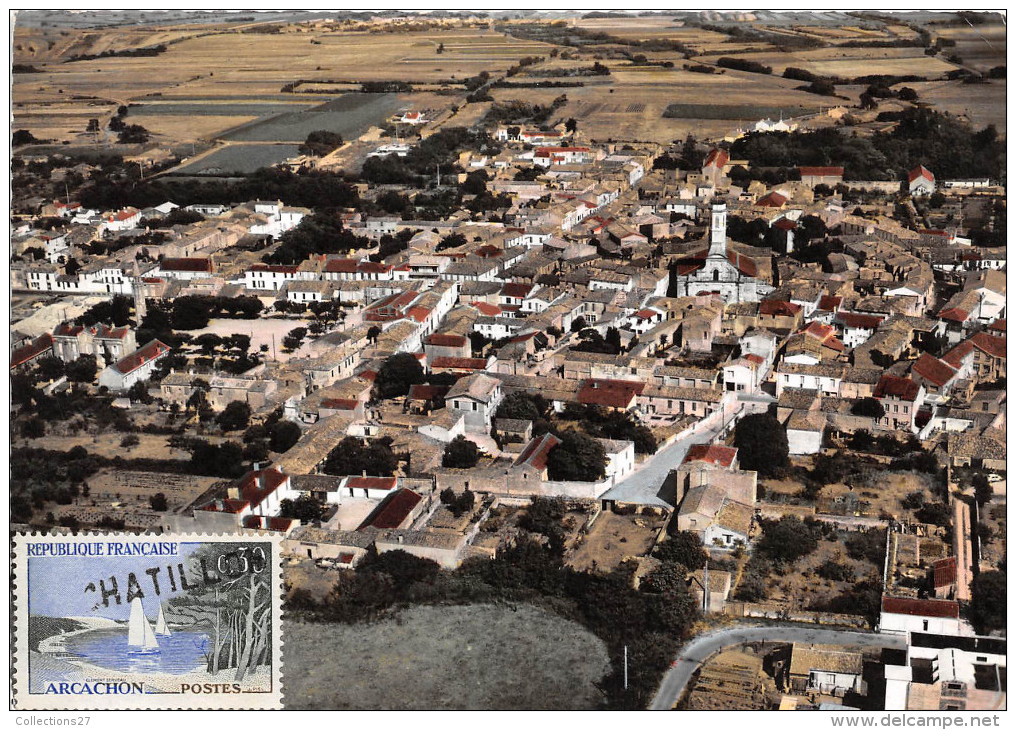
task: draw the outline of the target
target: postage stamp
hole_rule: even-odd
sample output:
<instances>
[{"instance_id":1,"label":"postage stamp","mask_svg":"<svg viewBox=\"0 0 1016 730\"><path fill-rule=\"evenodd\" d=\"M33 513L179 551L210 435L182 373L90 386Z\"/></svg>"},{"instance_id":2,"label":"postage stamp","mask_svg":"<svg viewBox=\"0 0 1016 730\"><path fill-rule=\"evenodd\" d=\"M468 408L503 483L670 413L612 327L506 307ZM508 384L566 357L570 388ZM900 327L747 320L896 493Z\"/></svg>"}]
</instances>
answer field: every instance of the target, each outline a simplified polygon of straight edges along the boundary
<instances>
[{"instance_id":1,"label":"postage stamp","mask_svg":"<svg viewBox=\"0 0 1016 730\"><path fill-rule=\"evenodd\" d=\"M282 697L281 634L281 570L278 538L258 535L143 535L113 533L69 535L16 535L14 540L15 664L12 707L25 710L180 709L279 709Z\"/></svg>"}]
</instances>

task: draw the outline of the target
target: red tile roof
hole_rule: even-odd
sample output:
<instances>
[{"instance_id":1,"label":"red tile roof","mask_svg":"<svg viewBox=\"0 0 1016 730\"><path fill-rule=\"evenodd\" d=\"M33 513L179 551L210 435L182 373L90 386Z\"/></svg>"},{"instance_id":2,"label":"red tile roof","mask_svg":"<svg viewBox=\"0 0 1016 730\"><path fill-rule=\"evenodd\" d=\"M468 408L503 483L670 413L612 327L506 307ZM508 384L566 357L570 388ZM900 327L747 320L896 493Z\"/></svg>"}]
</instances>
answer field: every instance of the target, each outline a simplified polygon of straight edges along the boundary
<instances>
[{"instance_id":1,"label":"red tile roof","mask_svg":"<svg viewBox=\"0 0 1016 730\"><path fill-rule=\"evenodd\" d=\"M933 183L935 179L933 174L926 168L922 165L920 165L908 172L908 182L912 183L921 176Z\"/></svg>"},{"instance_id":2,"label":"red tile roof","mask_svg":"<svg viewBox=\"0 0 1016 730\"><path fill-rule=\"evenodd\" d=\"M356 488L376 490L392 490L397 484L396 477L358 476L349 476L345 485L350 488Z\"/></svg>"},{"instance_id":3,"label":"red tile roof","mask_svg":"<svg viewBox=\"0 0 1016 730\"><path fill-rule=\"evenodd\" d=\"M636 396L641 394L645 387L645 383L641 381L634 381L599 379L587 379L582 384L577 395L578 402L587 405L597 405L618 408L629 408Z\"/></svg>"},{"instance_id":4,"label":"red tile roof","mask_svg":"<svg viewBox=\"0 0 1016 730\"><path fill-rule=\"evenodd\" d=\"M839 312L836 317L836 321L840 322L844 327L857 329L876 330L885 317L877 315L865 314L849 312Z\"/></svg>"},{"instance_id":5,"label":"red tile roof","mask_svg":"<svg viewBox=\"0 0 1016 730\"><path fill-rule=\"evenodd\" d=\"M359 263L357 260L348 258L341 258L339 259L331 259L326 264L324 270L329 273L356 273Z\"/></svg>"},{"instance_id":6,"label":"red tile roof","mask_svg":"<svg viewBox=\"0 0 1016 730\"><path fill-rule=\"evenodd\" d=\"M547 463L547 459L551 450L562 442L553 434L548 432L531 440L525 448L520 454L514 463L515 466L526 464L542 472L546 467Z\"/></svg>"},{"instance_id":7,"label":"red tile roof","mask_svg":"<svg viewBox=\"0 0 1016 730\"><path fill-rule=\"evenodd\" d=\"M953 348L943 356L943 360L957 369L961 367L963 359L975 348L971 341L967 340L960 343Z\"/></svg>"},{"instance_id":8,"label":"red tile roof","mask_svg":"<svg viewBox=\"0 0 1016 730\"><path fill-rule=\"evenodd\" d=\"M708 154L703 164L703 168L708 167L713 167L722 168L730 159L727 151L719 148L713 148Z\"/></svg>"},{"instance_id":9,"label":"red tile roof","mask_svg":"<svg viewBox=\"0 0 1016 730\"><path fill-rule=\"evenodd\" d=\"M957 558L954 556L935 561L932 565L933 573L933 580L935 588L939 588L955 584L957 580Z\"/></svg>"},{"instance_id":10,"label":"red tile roof","mask_svg":"<svg viewBox=\"0 0 1016 730\"><path fill-rule=\"evenodd\" d=\"M969 339L971 344L978 349L992 357L1002 359L1006 359L1006 338L997 336L989 335L984 332L979 332Z\"/></svg>"},{"instance_id":11,"label":"red tile roof","mask_svg":"<svg viewBox=\"0 0 1016 730\"><path fill-rule=\"evenodd\" d=\"M236 485L243 500L253 506L258 505L287 482L290 477L272 466L271 468L249 472L239 479Z\"/></svg>"},{"instance_id":12,"label":"red tile roof","mask_svg":"<svg viewBox=\"0 0 1016 730\"><path fill-rule=\"evenodd\" d=\"M743 256L732 250L727 250L727 260L745 276L754 277L758 276L758 268L756 262L749 257Z\"/></svg>"},{"instance_id":13,"label":"red tile roof","mask_svg":"<svg viewBox=\"0 0 1016 730\"><path fill-rule=\"evenodd\" d=\"M786 218L781 218L774 223L773 226L781 230L787 231L791 231L796 230L798 226L796 222Z\"/></svg>"},{"instance_id":14,"label":"red tile roof","mask_svg":"<svg viewBox=\"0 0 1016 730\"><path fill-rule=\"evenodd\" d=\"M700 462L704 462L729 468L733 463L736 458L738 450L735 448L713 444L696 444L689 449L682 463Z\"/></svg>"},{"instance_id":15,"label":"red tile roof","mask_svg":"<svg viewBox=\"0 0 1016 730\"><path fill-rule=\"evenodd\" d=\"M467 344L468 338L464 336L449 334L435 333L425 339L425 344L441 347L461 347Z\"/></svg>"},{"instance_id":16,"label":"red tile roof","mask_svg":"<svg viewBox=\"0 0 1016 730\"><path fill-rule=\"evenodd\" d=\"M950 307L939 312L939 319L942 319L962 323L966 321L969 317L969 312L960 308Z\"/></svg>"},{"instance_id":17,"label":"red tile roof","mask_svg":"<svg viewBox=\"0 0 1016 730\"><path fill-rule=\"evenodd\" d=\"M411 306L406 312L407 316L415 321L420 323L425 322L433 310L422 306Z\"/></svg>"},{"instance_id":18,"label":"red tile roof","mask_svg":"<svg viewBox=\"0 0 1016 730\"><path fill-rule=\"evenodd\" d=\"M504 254L504 250L489 244L487 244L477 249L474 253L482 258L492 258L501 256Z\"/></svg>"},{"instance_id":19,"label":"red tile roof","mask_svg":"<svg viewBox=\"0 0 1016 730\"><path fill-rule=\"evenodd\" d=\"M411 490L403 488L387 496L357 529L362 530L369 527L380 529L395 529L399 528L420 502L422 497Z\"/></svg>"},{"instance_id":20,"label":"red tile roof","mask_svg":"<svg viewBox=\"0 0 1016 730\"><path fill-rule=\"evenodd\" d=\"M411 386L407 395L407 400L413 401L415 400L422 401L443 399L449 390L450 386L442 386L423 384L416 384Z\"/></svg>"},{"instance_id":21,"label":"red tile roof","mask_svg":"<svg viewBox=\"0 0 1016 730\"><path fill-rule=\"evenodd\" d=\"M757 365L761 365L764 361L764 358L754 353L750 353L746 355L745 354L744 359Z\"/></svg>"},{"instance_id":22,"label":"red tile roof","mask_svg":"<svg viewBox=\"0 0 1016 730\"><path fill-rule=\"evenodd\" d=\"M883 375L877 383L874 393L874 398L893 397L909 401L914 401L918 395L919 389L919 385L909 378L900 377L889 375Z\"/></svg>"},{"instance_id":23,"label":"red tile roof","mask_svg":"<svg viewBox=\"0 0 1016 730\"><path fill-rule=\"evenodd\" d=\"M802 166L798 168L802 176L843 176L844 171L843 167L830 166L822 167L811 167Z\"/></svg>"},{"instance_id":24,"label":"red tile roof","mask_svg":"<svg viewBox=\"0 0 1016 730\"><path fill-rule=\"evenodd\" d=\"M942 387L956 376L957 370L949 364L927 353L923 353L920 358L916 361L912 367L912 371L923 378L939 387Z\"/></svg>"},{"instance_id":25,"label":"red tile roof","mask_svg":"<svg viewBox=\"0 0 1016 730\"><path fill-rule=\"evenodd\" d=\"M764 300L760 303L759 310L759 315L774 316L794 316L801 310L801 306L793 303L781 300L771 299L769 300Z\"/></svg>"},{"instance_id":26,"label":"red tile roof","mask_svg":"<svg viewBox=\"0 0 1016 730\"><path fill-rule=\"evenodd\" d=\"M786 204L788 198L777 192L773 191L757 201L756 205L762 207L781 207Z\"/></svg>"},{"instance_id":27,"label":"red tile roof","mask_svg":"<svg viewBox=\"0 0 1016 730\"><path fill-rule=\"evenodd\" d=\"M321 401L321 407L326 409L348 411L353 411L357 409L360 404L360 400L348 398L326 398Z\"/></svg>"},{"instance_id":28,"label":"red tile roof","mask_svg":"<svg viewBox=\"0 0 1016 730\"><path fill-rule=\"evenodd\" d=\"M987 329L990 331L1001 332L1006 332L1007 324L1006 318L1001 318L990 324Z\"/></svg>"},{"instance_id":29,"label":"red tile roof","mask_svg":"<svg viewBox=\"0 0 1016 730\"><path fill-rule=\"evenodd\" d=\"M882 597L882 612L889 613L941 618L959 619L959 604L955 601L945 600Z\"/></svg>"},{"instance_id":30,"label":"red tile roof","mask_svg":"<svg viewBox=\"0 0 1016 730\"><path fill-rule=\"evenodd\" d=\"M164 271L199 272L205 272L209 273L213 271L213 266L212 261L208 258L164 258L159 265L160 269Z\"/></svg>"},{"instance_id":31,"label":"red tile roof","mask_svg":"<svg viewBox=\"0 0 1016 730\"><path fill-rule=\"evenodd\" d=\"M465 370L485 370L487 366L487 360L480 358L450 357L441 356L433 359L430 364L432 369L439 369L443 368Z\"/></svg>"},{"instance_id":32,"label":"red tile roof","mask_svg":"<svg viewBox=\"0 0 1016 730\"><path fill-rule=\"evenodd\" d=\"M128 374L139 368L146 363L166 355L171 349L168 345L156 339L151 341L145 345L116 363L114 367L120 373L124 375Z\"/></svg>"},{"instance_id":33,"label":"red tile roof","mask_svg":"<svg viewBox=\"0 0 1016 730\"><path fill-rule=\"evenodd\" d=\"M484 315L494 317L500 315L503 311L499 306L480 301L477 301L470 304Z\"/></svg>"},{"instance_id":34,"label":"red tile roof","mask_svg":"<svg viewBox=\"0 0 1016 730\"><path fill-rule=\"evenodd\" d=\"M52 349L53 345L53 338L50 334L46 333L37 338L30 343L13 351L11 357L11 368L17 367L31 361Z\"/></svg>"},{"instance_id":35,"label":"red tile roof","mask_svg":"<svg viewBox=\"0 0 1016 730\"><path fill-rule=\"evenodd\" d=\"M523 299L528 296L534 287L532 284L509 282L503 286L500 293L502 296Z\"/></svg>"},{"instance_id":36,"label":"red tile roof","mask_svg":"<svg viewBox=\"0 0 1016 730\"><path fill-rule=\"evenodd\" d=\"M635 313L635 316L645 320L652 319L660 315L660 313L654 310L648 309L641 309Z\"/></svg>"}]
</instances>

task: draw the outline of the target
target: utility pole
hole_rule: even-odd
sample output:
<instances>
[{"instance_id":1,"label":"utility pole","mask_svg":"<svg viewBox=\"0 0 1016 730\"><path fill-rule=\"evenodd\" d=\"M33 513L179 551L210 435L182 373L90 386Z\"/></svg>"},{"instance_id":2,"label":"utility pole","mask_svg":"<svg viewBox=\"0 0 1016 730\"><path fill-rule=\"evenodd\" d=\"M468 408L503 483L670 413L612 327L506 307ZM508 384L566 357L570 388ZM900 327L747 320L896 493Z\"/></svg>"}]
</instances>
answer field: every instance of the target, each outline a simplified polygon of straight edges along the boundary
<instances>
[{"instance_id":1,"label":"utility pole","mask_svg":"<svg viewBox=\"0 0 1016 730\"><path fill-rule=\"evenodd\" d=\"M627 690L628 688L628 649L627 645L624 645L624 689Z\"/></svg>"}]
</instances>

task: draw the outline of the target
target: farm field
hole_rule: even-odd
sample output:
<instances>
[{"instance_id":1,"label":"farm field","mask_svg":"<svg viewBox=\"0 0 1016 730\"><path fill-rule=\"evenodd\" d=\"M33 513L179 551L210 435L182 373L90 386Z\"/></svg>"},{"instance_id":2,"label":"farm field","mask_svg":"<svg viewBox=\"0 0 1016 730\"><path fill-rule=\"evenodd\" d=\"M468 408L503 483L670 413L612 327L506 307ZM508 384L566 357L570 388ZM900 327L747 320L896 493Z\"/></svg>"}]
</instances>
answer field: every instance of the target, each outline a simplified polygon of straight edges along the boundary
<instances>
[{"instance_id":1,"label":"farm field","mask_svg":"<svg viewBox=\"0 0 1016 730\"><path fill-rule=\"evenodd\" d=\"M989 124L994 124L1000 135L1006 133L1007 112L1006 103L1006 84L1004 80L996 80L985 84L964 84L959 81L939 81L909 85L917 91L922 101L932 104L937 110L966 117L975 128L982 128Z\"/></svg>"},{"instance_id":2,"label":"farm field","mask_svg":"<svg viewBox=\"0 0 1016 730\"><path fill-rule=\"evenodd\" d=\"M739 54L737 58L759 62L773 68L773 75L781 75L787 67L796 67L821 75L849 78L872 74L917 75L932 78L939 77L957 67L942 59L925 55L922 48L916 47L892 48L849 48L832 47L826 48L784 52L777 51Z\"/></svg>"},{"instance_id":3,"label":"farm field","mask_svg":"<svg viewBox=\"0 0 1016 730\"><path fill-rule=\"evenodd\" d=\"M223 175L251 173L262 167L276 164L299 155L299 145L291 144L231 144L175 169L172 174L195 175Z\"/></svg>"},{"instance_id":4,"label":"farm field","mask_svg":"<svg viewBox=\"0 0 1016 730\"><path fill-rule=\"evenodd\" d=\"M303 142L309 133L316 130L327 130L339 133L345 138L353 138L366 131L369 126L383 124L386 118L396 110L400 103L397 95L350 93L316 106L296 111L290 111L240 127L222 135L224 139L240 142L268 141L273 142Z\"/></svg>"},{"instance_id":5,"label":"farm field","mask_svg":"<svg viewBox=\"0 0 1016 730\"><path fill-rule=\"evenodd\" d=\"M523 708L531 710L595 710L601 695L594 685L608 670L608 657L604 643L580 626L531 606L521 605L516 609L487 605L419 606L404 611L391 620L365 625L290 622L285 626L284 661L287 668L286 692L288 709L411 710L415 709L500 710Z\"/></svg>"},{"instance_id":6,"label":"farm field","mask_svg":"<svg viewBox=\"0 0 1016 730\"><path fill-rule=\"evenodd\" d=\"M986 24L972 28L967 25L935 29L935 35L955 41L957 45L947 51L958 55L967 67L985 72L998 65L1005 65L1007 56L1006 28L1004 24Z\"/></svg>"}]
</instances>

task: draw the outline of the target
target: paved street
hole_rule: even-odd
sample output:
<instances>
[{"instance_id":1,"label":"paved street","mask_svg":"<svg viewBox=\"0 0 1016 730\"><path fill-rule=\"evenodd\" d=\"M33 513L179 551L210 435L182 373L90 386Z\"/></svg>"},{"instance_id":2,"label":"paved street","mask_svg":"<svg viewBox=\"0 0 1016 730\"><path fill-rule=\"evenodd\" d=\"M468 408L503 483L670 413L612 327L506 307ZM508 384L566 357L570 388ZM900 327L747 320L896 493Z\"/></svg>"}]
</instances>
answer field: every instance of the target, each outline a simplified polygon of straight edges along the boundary
<instances>
[{"instance_id":1,"label":"paved street","mask_svg":"<svg viewBox=\"0 0 1016 730\"><path fill-rule=\"evenodd\" d=\"M693 444L709 442L716 438L719 428L692 434L672 443L658 452L648 461L631 473L600 497L604 500L616 500L622 502L667 507L674 507L657 496L670 470L678 467Z\"/></svg>"},{"instance_id":2,"label":"paved street","mask_svg":"<svg viewBox=\"0 0 1016 730\"><path fill-rule=\"evenodd\" d=\"M744 626L720 630L701 635L682 647L672 667L665 676L657 693L650 706L650 710L669 710L675 705L685 691L692 675L707 658L724 648L753 641L795 642L819 643L870 648L882 647L902 649L906 646L904 637L882 634L807 627L803 626Z\"/></svg>"}]
</instances>

